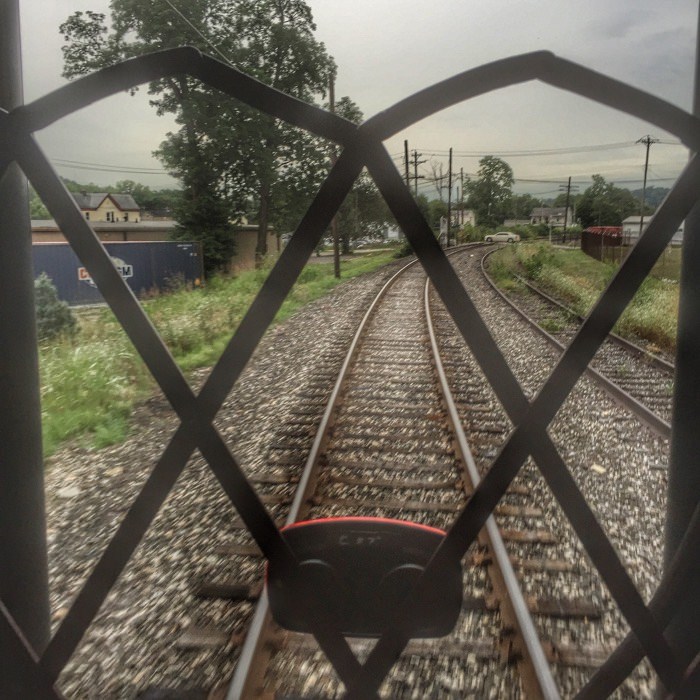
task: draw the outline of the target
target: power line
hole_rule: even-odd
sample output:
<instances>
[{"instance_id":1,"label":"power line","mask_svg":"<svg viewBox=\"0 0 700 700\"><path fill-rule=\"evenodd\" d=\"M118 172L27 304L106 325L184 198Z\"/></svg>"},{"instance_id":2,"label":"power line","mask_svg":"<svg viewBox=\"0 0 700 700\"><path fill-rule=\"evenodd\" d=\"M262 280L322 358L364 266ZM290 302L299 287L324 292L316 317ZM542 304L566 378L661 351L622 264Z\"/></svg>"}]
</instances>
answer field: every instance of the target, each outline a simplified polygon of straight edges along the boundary
<instances>
[{"instance_id":1,"label":"power line","mask_svg":"<svg viewBox=\"0 0 700 700\"><path fill-rule=\"evenodd\" d=\"M228 64L234 68L233 64L227 56L206 36L176 7L174 6L170 0L164 0L167 5L207 44Z\"/></svg>"},{"instance_id":2,"label":"power line","mask_svg":"<svg viewBox=\"0 0 700 700\"><path fill-rule=\"evenodd\" d=\"M564 177L548 177L514 177L514 183L539 184L549 184L560 185L567 179ZM572 184L586 186L590 185L591 175L587 174L572 175ZM445 176L441 177L432 173L426 174L426 170L421 177L425 184L434 184L445 178ZM652 178L648 178L648 182L654 183L673 182L677 181L677 176L667 176L657 175ZM624 179L614 178L610 179L611 184L621 185L628 184L637 184L642 182L642 177L631 179ZM404 166L403 158L392 158L398 165ZM476 173L465 173L465 177L470 178L476 178ZM598 168L597 173L605 172Z\"/></svg>"},{"instance_id":3,"label":"power line","mask_svg":"<svg viewBox=\"0 0 700 700\"><path fill-rule=\"evenodd\" d=\"M61 169L71 169L92 172L121 173L125 174L148 175L152 176L155 175L169 175L168 171L144 171L136 169L101 168L92 166L88 167L76 165L64 164L58 164L57 167Z\"/></svg>"},{"instance_id":4,"label":"power line","mask_svg":"<svg viewBox=\"0 0 700 700\"><path fill-rule=\"evenodd\" d=\"M634 147L637 143L636 141L621 142L602 144L595 144L584 146L574 146L548 149L544 148L534 149L525 149L505 151L491 150L493 151L454 151L453 154L462 157L483 157L487 156L506 157L520 157L543 156L598 152L604 151L615 150ZM425 149L426 151L431 150L429 155L442 156L446 156L448 151L441 149ZM680 141L658 141L666 145L671 145L684 146Z\"/></svg>"},{"instance_id":5,"label":"power line","mask_svg":"<svg viewBox=\"0 0 700 700\"><path fill-rule=\"evenodd\" d=\"M54 158L51 162L66 166L87 169L90 167L94 167L98 169L113 169L123 171L129 171L152 172L156 174L167 173L167 170L160 168L153 168L145 166L127 166L79 161L60 158Z\"/></svg>"}]
</instances>

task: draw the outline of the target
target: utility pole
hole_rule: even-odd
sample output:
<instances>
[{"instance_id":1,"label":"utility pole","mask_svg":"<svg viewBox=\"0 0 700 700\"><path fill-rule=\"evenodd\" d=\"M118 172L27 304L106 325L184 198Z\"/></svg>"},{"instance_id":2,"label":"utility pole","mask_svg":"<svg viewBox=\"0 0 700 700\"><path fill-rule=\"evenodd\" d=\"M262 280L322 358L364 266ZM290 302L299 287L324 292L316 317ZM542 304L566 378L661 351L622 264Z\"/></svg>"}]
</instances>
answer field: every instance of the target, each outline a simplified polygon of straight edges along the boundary
<instances>
[{"instance_id":1,"label":"utility pole","mask_svg":"<svg viewBox=\"0 0 700 700\"><path fill-rule=\"evenodd\" d=\"M34 286L27 181L17 164L12 163L0 181L0 255L4 268L0 281L0 346L2 350L3 370L0 374L0 520L0 599L34 650L39 656L48 644L50 631L41 426L41 414L37 340L35 323ZM19 0L1 0L0 5L0 107L9 111L23 104ZM22 697L15 692L27 681L20 664L12 663L14 640L6 635L7 624L0 626L0 655L4 659L0 676L0 697Z\"/></svg>"},{"instance_id":2,"label":"utility pole","mask_svg":"<svg viewBox=\"0 0 700 700\"><path fill-rule=\"evenodd\" d=\"M644 175L642 193L640 207L640 214L639 237L641 237L643 230L645 196L650 147L652 143L657 143L659 140L648 135L636 141L646 145L646 153L644 171Z\"/></svg>"},{"instance_id":3,"label":"utility pole","mask_svg":"<svg viewBox=\"0 0 700 700\"><path fill-rule=\"evenodd\" d=\"M567 185L560 185L559 189L562 193L565 189L567 194L566 198L565 211L565 215L563 233L565 234L567 230L568 218L568 212L570 201L570 197L572 190L579 190L577 185L572 186L571 182L572 178L569 176Z\"/></svg>"},{"instance_id":4,"label":"utility pole","mask_svg":"<svg viewBox=\"0 0 700 700\"><path fill-rule=\"evenodd\" d=\"M334 275L336 279L340 279L341 275L340 268L340 246L336 215L332 218L331 226L333 245L334 267ZM335 113L335 90L334 81L335 75L331 73L329 85L329 103L331 113ZM332 165L336 165L337 157L335 145L331 145L331 159Z\"/></svg>"},{"instance_id":5,"label":"utility pole","mask_svg":"<svg viewBox=\"0 0 700 700\"><path fill-rule=\"evenodd\" d=\"M416 151L418 150L414 150L413 153L414 177L413 175L414 183L414 188L415 196L418 197L418 180L424 178L418 175L418 165L425 163L428 160L419 160L419 157L423 154Z\"/></svg>"},{"instance_id":6,"label":"utility pole","mask_svg":"<svg viewBox=\"0 0 700 700\"><path fill-rule=\"evenodd\" d=\"M409 153L408 140L404 140L404 154L405 172L405 176L406 184L410 189Z\"/></svg>"},{"instance_id":7,"label":"utility pole","mask_svg":"<svg viewBox=\"0 0 700 700\"><path fill-rule=\"evenodd\" d=\"M451 246L450 245L451 221L452 184L452 146L449 150L448 169L448 196L447 219L447 247Z\"/></svg>"}]
</instances>

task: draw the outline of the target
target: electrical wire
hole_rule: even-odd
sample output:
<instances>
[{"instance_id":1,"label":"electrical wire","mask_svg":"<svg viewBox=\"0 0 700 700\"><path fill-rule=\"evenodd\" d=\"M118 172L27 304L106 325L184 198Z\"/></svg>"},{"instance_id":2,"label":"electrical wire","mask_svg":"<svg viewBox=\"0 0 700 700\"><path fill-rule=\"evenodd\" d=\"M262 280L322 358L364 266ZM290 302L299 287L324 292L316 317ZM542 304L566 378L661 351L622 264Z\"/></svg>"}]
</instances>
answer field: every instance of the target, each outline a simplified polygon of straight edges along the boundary
<instances>
[{"instance_id":1,"label":"electrical wire","mask_svg":"<svg viewBox=\"0 0 700 700\"><path fill-rule=\"evenodd\" d=\"M207 44L230 66L234 67L232 61L206 36L175 6L174 6L170 0L164 0L167 5Z\"/></svg>"},{"instance_id":2,"label":"electrical wire","mask_svg":"<svg viewBox=\"0 0 700 700\"><path fill-rule=\"evenodd\" d=\"M161 174L169 172L162 168L155 168L144 166L127 166L99 163L95 163L58 158L54 158L51 162L68 167L75 167L81 169L90 169L90 168L110 170L111 169L125 172L129 171L146 173Z\"/></svg>"},{"instance_id":3,"label":"electrical wire","mask_svg":"<svg viewBox=\"0 0 700 700\"><path fill-rule=\"evenodd\" d=\"M518 157L541 156L560 155L580 153L588 153L621 149L635 147L639 144L635 141L627 141L603 144L593 144L585 146L574 146L548 149L544 148L501 151L497 150L487 151L462 151L453 149L453 157L484 157L488 156L501 157ZM450 151L442 149L424 149L420 155L440 157L448 155ZM682 146L680 141L666 141L658 140L658 144Z\"/></svg>"}]
</instances>

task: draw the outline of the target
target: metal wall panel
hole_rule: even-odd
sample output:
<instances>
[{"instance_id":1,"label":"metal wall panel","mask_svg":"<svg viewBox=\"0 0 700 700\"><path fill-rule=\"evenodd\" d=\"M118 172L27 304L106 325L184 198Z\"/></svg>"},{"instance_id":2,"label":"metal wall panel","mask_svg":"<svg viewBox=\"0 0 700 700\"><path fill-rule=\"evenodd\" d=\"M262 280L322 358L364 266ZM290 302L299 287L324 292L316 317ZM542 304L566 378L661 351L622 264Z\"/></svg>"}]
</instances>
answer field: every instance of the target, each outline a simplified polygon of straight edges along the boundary
<instances>
[{"instance_id":1,"label":"metal wall panel","mask_svg":"<svg viewBox=\"0 0 700 700\"><path fill-rule=\"evenodd\" d=\"M182 283L198 286L201 282L203 274L201 248L200 243L168 242L116 242L103 244L122 277L137 296L141 297L154 290L163 291ZM59 298L73 305L103 303L104 299L82 262L68 243L42 243L32 245L34 273L36 278L44 271L57 288Z\"/></svg>"}]
</instances>

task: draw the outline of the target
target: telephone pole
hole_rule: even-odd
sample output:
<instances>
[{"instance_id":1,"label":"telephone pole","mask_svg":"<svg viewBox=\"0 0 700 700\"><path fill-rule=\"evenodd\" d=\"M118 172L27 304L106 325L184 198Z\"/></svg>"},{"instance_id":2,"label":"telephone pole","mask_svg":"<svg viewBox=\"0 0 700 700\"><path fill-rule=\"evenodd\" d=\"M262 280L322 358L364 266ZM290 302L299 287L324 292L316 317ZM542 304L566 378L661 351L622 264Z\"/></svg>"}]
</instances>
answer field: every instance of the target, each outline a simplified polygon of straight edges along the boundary
<instances>
[{"instance_id":1,"label":"telephone pole","mask_svg":"<svg viewBox=\"0 0 700 700\"><path fill-rule=\"evenodd\" d=\"M448 248L450 245L451 221L452 186L452 146L449 150L448 171L448 196L447 219L447 233L446 242Z\"/></svg>"},{"instance_id":2,"label":"telephone pole","mask_svg":"<svg viewBox=\"0 0 700 700\"><path fill-rule=\"evenodd\" d=\"M405 176L406 184L410 189L409 153L408 140L404 140L404 154L405 172Z\"/></svg>"},{"instance_id":3,"label":"telephone pole","mask_svg":"<svg viewBox=\"0 0 700 700\"><path fill-rule=\"evenodd\" d=\"M646 152L643 184L640 207L640 215L639 236L641 237L643 230L645 196L650 147L652 143L656 143L660 140L647 135L644 137L639 139L636 143L641 143L646 145Z\"/></svg>"},{"instance_id":4,"label":"telephone pole","mask_svg":"<svg viewBox=\"0 0 700 700\"><path fill-rule=\"evenodd\" d=\"M418 153L414 148L413 155L413 159L414 173L413 177L414 181L414 188L415 196L418 197L418 180L424 177L418 175L418 165L425 163L428 160L419 160L419 157L422 156L422 153Z\"/></svg>"},{"instance_id":5,"label":"telephone pole","mask_svg":"<svg viewBox=\"0 0 700 700\"><path fill-rule=\"evenodd\" d=\"M571 182L572 178L569 176L567 185L560 185L559 189L562 193L565 189L567 194L566 198L565 211L565 216L563 232L566 233L568 221L568 212L571 192L578 190L578 186L574 185L572 186Z\"/></svg>"},{"instance_id":6,"label":"telephone pole","mask_svg":"<svg viewBox=\"0 0 700 700\"><path fill-rule=\"evenodd\" d=\"M463 168L460 168L460 181L459 200L459 204L460 212L458 217L458 221L460 228L464 225L464 172Z\"/></svg>"},{"instance_id":7,"label":"telephone pole","mask_svg":"<svg viewBox=\"0 0 700 700\"><path fill-rule=\"evenodd\" d=\"M331 228L333 243L334 269L334 275L336 279L340 279L341 275L340 266L340 246L336 214L331 221ZM334 76L331 72L329 87L329 104L331 113L335 113L335 95ZM333 166L337 160L337 155L335 145L331 145L331 160Z\"/></svg>"}]
</instances>

